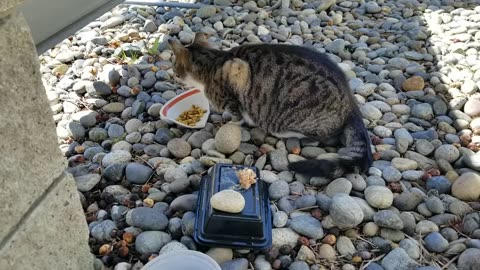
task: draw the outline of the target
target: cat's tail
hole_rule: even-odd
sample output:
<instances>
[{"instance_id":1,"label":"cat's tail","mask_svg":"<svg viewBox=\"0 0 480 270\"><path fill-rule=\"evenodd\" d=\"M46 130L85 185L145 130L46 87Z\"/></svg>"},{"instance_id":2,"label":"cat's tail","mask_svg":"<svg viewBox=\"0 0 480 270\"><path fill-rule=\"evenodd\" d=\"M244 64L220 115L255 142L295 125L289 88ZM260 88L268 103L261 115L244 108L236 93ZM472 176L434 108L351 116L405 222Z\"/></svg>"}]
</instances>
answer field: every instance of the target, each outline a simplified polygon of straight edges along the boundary
<instances>
[{"instance_id":1,"label":"cat's tail","mask_svg":"<svg viewBox=\"0 0 480 270\"><path fill-rule=\"evenodd\" d=\"M345 126L343 132L342 140L345 146L345 147L338 151L338 156L332 157L322 158L311 160L306 160L292 163L288 166L290 170L309 176L318 176L330 178L340 178L343 174L353 172L364 172L370 167L373 161L371 150L371 142L368 133L360 116L358 114L352 116Z\"/></svg>"}]
</instances>

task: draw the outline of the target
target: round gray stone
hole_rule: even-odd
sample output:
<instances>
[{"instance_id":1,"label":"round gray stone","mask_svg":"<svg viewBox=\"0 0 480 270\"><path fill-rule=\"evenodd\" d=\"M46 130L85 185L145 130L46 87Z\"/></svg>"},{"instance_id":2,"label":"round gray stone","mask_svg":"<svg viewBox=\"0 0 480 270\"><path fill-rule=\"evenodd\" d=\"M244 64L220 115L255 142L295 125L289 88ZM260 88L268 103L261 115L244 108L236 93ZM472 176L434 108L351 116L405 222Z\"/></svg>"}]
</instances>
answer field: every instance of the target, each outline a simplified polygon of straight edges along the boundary
<instances>
[{"instance_id":1,"label":"round gray stone","mask_svg":"<svg viewBox=\"0 0 480 270\"><path fill-rule=\"evenodd\" d=\"M394 212L390 210L381 210L374 214L373 219L375 223L381 227L389 228L392 229L399 230L403 229L404 225L400 217Z\"/></svg>"},{"instance_id":2,"label":"round gray stone","mask_svg":"<svg viewBox=\"0 0 480 270\"><path fill-rule=\"evenodd\" d=\"M332 202L329 209L332 220L340 229L354 227L361 223L364 217L362 209L356 204L354 199L347 195L348 194L339 193L332 198Z\"/></svg>"},{"instance_id":3,"label":"round gray stone","mask_svg":"<svg viewBox=\"0 0 480 270\"><path fill-rule=\"evenodd\" d=\"M191 148L190 144L186 141L182 139L178 138L173 138L175 139L172 139L168 142L167 147L171 154L177 158L182 158L186 157L190 154L191 150Z\"/></svg>"},{"instance_id":4,"label":"round gray stone","mask_svg":"<svg viewBox=\"0 0 480 270\"><path fill-rule=\"evenodd\" d=\"M322 227L319 221L316 219L310 216L300 216L293 218L291 222L290 223L290 227L298 233L308 237L312 239L318 239L322 238L324 234L323 231Z\"/></svg>"},{"instance_id":5,"label":"round gray stone","mask_svg":"<svg viewBox=\"0 0 480 270\"><path fill-rule=\"evenodd\" d=\"M350 194L350 193L352 189L352 184L348 179L344 178L339 178L334 180L328 184L325 190L325 194L328 196L332 197L339 193Z\"/></svg>"},{"instance_id":6,"label":"round gray stone","mask_svg":"<svg viewBox=\"0 0 480 270\"><path fill-rule=\"evenodd\" d=\"M148 166L138 163L129 163L126 167L125 172L127 181L133 184L144 184L148 181L151 176L153 172L153 169Z\"/></svg>"},{"instance_id":7,"label":"round gray stone","mask_svg":"<svg viewBox=\"0 0 480 270\"><path fill-rule=\"evenodd\" d=\"M158 231L146 231L139 234L136 238L135 243L135 247L137 251L141 254L150 255L148 254L158 253L165 245L171 241L170 235L164 232Z\"/></svg>"},{"instance_id":8,"label":"round gray stone","mask_svg":"<svg viewBox=\"0 0 480 270\"><path fill-rule=\"evenodd\" d=\"M278 181L274 181L270 186L268 190L270 199L273 200L277 200L285 196L289 195L290 192L289 185L286 181L282 180L276 180Z\"/></svg>"},{"instance_id":9,"label":"round gray stone","mask_svg":"<svg viewBox=\"0 0 480 270\"><path fill-rule=\"evenodd\" d=\"M160 211L154 208L143 207L139 207L133 209L127 213L126 218L126 222L131 226L139 228L143 230L156 230L161 231L167 228L168 224L168 218Z\"/></svg>"}]
</instances>

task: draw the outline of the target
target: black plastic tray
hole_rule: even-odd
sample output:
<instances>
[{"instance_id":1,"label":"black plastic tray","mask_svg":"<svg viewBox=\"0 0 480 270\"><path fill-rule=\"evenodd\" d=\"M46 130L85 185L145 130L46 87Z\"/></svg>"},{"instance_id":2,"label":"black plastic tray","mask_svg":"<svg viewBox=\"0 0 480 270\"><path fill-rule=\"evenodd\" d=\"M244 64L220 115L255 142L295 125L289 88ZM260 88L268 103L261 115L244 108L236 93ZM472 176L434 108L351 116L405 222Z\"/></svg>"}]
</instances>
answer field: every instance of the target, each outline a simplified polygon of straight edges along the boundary
<instances>
[{"instance_id":1,"label":"black plastic tray","mask_svg":"<svg viewBox=\"0 0 480 270\"><path fill-rule=\"evenodd\" d=\"M259 179L256 184L252 185L248 190L240 189L239 181L235 171L247 168L253 169L258 177L260 174L256 167L243 166L226 164L216 164L212 170L211 175L206 175L202 178L199 195L196 217L194 238L199 244L207 246L218 246L243 249L264 249L270 247L272 243L272 220L268 197L268 193L267 184ZM213 209L210 204L210 198L216 193L226 189L232 189L241 193L245 199L245 207L241 213L233 214Z\"/></svg>"}]
</instances>

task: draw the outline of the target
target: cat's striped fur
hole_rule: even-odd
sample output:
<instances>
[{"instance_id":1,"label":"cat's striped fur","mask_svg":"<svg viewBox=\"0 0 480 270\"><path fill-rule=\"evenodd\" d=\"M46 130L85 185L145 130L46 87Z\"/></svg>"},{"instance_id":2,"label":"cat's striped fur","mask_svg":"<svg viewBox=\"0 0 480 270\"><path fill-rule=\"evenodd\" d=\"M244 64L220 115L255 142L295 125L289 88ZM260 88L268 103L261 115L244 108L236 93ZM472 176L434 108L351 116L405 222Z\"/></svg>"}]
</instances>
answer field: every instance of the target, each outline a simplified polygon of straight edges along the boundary
<instances>
[{"instance_id":1,"label":"cat's striped fur","mask_svg":"<svg viewBox=\"0 0 480 270\"><path fill-rule=\"evenodd\" d=\"M169 43L175 55L174 69L178 77L204 89L206 95L213 106L220 110L227 110L234 115L254 124L275 135L298 136L302 135L316 139L321 142L333 138L342 138L345 147L339 150L339 156L333 159L321 159L301 161L290 164L290 169L303 174L330 177L338 177L347 172L366 170L371 165L372 159L369 137L345 76L338 66L325 55L304 47L288 45L243 45L227 51L221 51L210 48L204 34L197 34L192 45L185 47L175 40L170 40Z\"/></svg>"}]
</instances>

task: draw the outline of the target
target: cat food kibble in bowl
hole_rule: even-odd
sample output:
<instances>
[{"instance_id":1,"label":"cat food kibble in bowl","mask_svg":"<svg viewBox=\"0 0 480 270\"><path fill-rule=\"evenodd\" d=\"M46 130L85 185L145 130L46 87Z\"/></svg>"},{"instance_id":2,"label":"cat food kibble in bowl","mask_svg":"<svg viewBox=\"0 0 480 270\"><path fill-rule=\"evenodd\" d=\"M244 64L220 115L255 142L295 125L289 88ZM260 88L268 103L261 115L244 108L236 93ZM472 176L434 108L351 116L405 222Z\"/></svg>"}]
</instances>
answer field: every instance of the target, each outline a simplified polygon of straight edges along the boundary
<instances>
[{"instance_id":1,"label":"cat food kibble in bowl","mask_svg":"<svg viewBox=\"0 0 480 270\"><path fill-rule=\"evenodd\" d=\"M195 105L191 105L193 106L188 110L183 112L176 120L179 122L189 126L195 126L200 120L207 111Z\"/></svg>"},{"instance_id":2,"label":"cat food kibble in bowl","mask_svg":"<svg viewBox=\"0 0 480 270\"><path fill-rule=\"evenodd\" d=\"M161 119L173 122L179 126L187 128L199 129L205 127L209 116L209 103L203 91L196 89L192 89L178 95L164 104L160 111Z\"/></svg>"}]
</instances>

